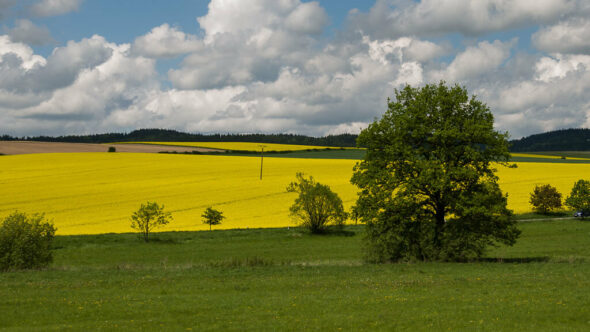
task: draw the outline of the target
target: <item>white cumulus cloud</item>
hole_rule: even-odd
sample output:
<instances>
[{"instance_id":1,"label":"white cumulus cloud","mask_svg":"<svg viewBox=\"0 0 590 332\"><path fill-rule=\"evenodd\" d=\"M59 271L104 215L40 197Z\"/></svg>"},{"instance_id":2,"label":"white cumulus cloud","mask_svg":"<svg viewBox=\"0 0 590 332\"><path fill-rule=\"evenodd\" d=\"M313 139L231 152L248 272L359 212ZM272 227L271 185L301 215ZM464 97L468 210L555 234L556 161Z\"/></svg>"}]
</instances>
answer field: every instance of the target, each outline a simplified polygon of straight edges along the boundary
<instances>
[{"instance_id":1,"label":"white cumulus cloud","mask_svg":"<svg viewBox=\"0 0 590 332\"><path fill-rule=\"evenodd\" d=\"M49 28L36 26L34 23L26 19L16 20L16 26L8 31L8 33L12 41L16 42L20 42L31 45L42 45L47 44L53 41L53 39L48 29Z\"/></svg>"},{"instance_id":2,"label":"white cumulus cloud","mask_svg":"<svg viewBox=\"0 0 590 332\"><path fill-rule=\"evenodd\" d=\"M82 0L41 0L30 7L30 11L33 15L42 17L62 15L70 12L78 10Z\"/></svg>"},{"instance_id":3,"label":"white cumulus cloud","mask_svg":"<svg viewBox=\"0 0 590 332\"><path fill-rule=\"evenodd\" d=\"M154 28L147 34L136 38L132 47L133 52L144 56L156 58L168 58L175 57L180 55L198 51L203 47L203 42L193 35L187 34L175 27L171 27L167 24L162 25Z\"/></svg>"},{"instance_id":4,"label":"white cumulus cloud","mask_svg":"<svg viewBox=\"0 0 590 332\"><path fill-rule=\"evenodd\" d=\"M404 1L378 0L368 13L355 13L351 18L351 24L357 28L362 28L365 32L376 38L410 35L424 36L441 35L449 33L459 33L471 36L479 35L495 31L500 31L538 23L548 24L556 22L566 15L579 14L581 10L587 10L587 3L583 0L436 0Z\"/></svg>"},{"instance_id":5,"label":"white cumulus cloud","mask_svg":"<svg viewBox=\"0 0 590 332\"><path fill-rule=\"evenodd\" d=\"M574 18L570 20L564 21L554 25L546 27L535 33L532 38L534 45L539 49L546 52L555 53L567 53L590 54L590 19L585 18Z\"/></svg>"}]
</instances>

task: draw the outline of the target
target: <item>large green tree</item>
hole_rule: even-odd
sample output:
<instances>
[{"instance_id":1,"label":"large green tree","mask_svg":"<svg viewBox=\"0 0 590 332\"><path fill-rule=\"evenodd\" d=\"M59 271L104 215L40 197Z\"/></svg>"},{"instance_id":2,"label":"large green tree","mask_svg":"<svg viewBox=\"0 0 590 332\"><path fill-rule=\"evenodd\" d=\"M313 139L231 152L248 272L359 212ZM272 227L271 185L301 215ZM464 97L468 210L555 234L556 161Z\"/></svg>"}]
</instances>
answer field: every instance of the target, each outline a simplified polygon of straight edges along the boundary
<instances>
[{"instance_id":1,"label":"large green tree","mask_svg":"<svg viewBox=\"0 0 590 332\"><path fill-rule=\"evenodd\" d=\"M488 107L474 97L469 97L465 88L455 85L450 88L443 82L420 88L407 87L395 92L395 101L388 100L388 109L384 115L361 132L356 144L367 149L366 158L355 166L352 182L360 188L358 199L353 211L367 226L367 258L372 261L424 260L463 260L481 256L487 246L499 243L513 245L520 233L516 227L511 211L507 209L507 197L500 191L495 173L496 165L509 166L508 134L493 129L494 118Z\"/></svg>"}]
</instances>

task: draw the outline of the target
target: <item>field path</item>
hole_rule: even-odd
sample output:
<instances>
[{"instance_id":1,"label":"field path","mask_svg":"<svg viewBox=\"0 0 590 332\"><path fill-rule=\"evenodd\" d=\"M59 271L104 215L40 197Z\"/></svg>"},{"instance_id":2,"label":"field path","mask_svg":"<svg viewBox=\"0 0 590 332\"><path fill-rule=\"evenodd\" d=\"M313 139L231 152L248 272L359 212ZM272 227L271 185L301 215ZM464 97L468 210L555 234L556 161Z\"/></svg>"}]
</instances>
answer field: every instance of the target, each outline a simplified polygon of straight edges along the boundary
<instances>
[{"instance_id":1,"label":"field path","mask_svg":"<svg viewBox=\"0 0 590 332\"><path fill-rule=\"evenodd\" d=\"M213 149L196 147L168 146L146 144L97 144L75 143L45 142L27 141L0 141L0 154L9 155L31 154L42 153L69 153L92 152L106 152L110 146L115 147L117 152L140 153L157 153L162 151L175 152L190 152L195 151L204 152L221 151L217 149Z\"/></svg>"}]
</instances>

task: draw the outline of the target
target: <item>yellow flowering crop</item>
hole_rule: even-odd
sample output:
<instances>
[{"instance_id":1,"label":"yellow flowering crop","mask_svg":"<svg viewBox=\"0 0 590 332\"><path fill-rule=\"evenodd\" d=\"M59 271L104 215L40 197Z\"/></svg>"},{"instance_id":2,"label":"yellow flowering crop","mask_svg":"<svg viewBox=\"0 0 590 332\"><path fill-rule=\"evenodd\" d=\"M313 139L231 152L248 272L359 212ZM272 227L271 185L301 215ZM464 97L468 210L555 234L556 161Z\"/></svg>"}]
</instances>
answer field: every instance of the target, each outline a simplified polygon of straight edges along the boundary
<instances>
[{"instance_id":1,"label":"yellow flowering crop","mask_svg":"<svg viewBox=\"0 0 590 332\"><path fill-rule=\"evenodd\" d=\"M247 151L261 151L261 145L264 145L264 151L297 151L311 149L327 149L325 148L341 149L339 148L320 146L296 145L265 143L234 142L124 142L116 144L148 144L157 145L180 146L196 147L217 149Z\"/></svg>"},{"instance_id":2,"label":"yellow flowering crop","mask_svg":"<svg viewBox=\"0 0 590 332\"><path fill-rule=\"evenodd\" d=\"M530 212L533 209L529 203L530 195L536 185L545 184L550 184L555 187L561 193L564 200L569 194L575 182L580 179L590 179L590 164L564 163L538 163L524 162L522 163L517 163L518 167L514 169L503 167L498 167L499 184L503 192L508 192L508 207L516 213Z\"/></svg>"},{"instance_id":3,"label":"yellow flowering crop","mask_svg":"<svg viewBox=\"0 0 590 332\"><path fill-rule=\"evenodd\" d=\"M259 180L260 158L228 156L150 154L102 153L71 153L67 154L40 154L5 156L0 157L0 217L4 217L15 210L26 212L45 212L48 218L53 219L59 234L86 234L116 232L131 232L130 216L145 201L154 201L165 205L166 210L172 212L174 220L162 230L205 230L209 226L202 224L201 215L208 205L222 211L226 219L214 229L241 228L278 227L294 226L287 211L296 196L286 192L286 186L295 179L296 172L303 172L328 185L339 194L348 210L356 198L356 188L349 182L355 161L328 159L264 158L263 180ZM535 184L550 183L566 196L575 181L590 175L590 164L540 163L519 163L519 169L499 167L500 185L509 195L509 207L518 213L532 210L528 203L529 195Z\"/></svg>"},{"instance_id":4,"label":"yellow flowering crop","mask_svg":"<svg viewBox=\"0 0 590 332\"><path fill-rule=\"evenodd\" d=\"M339 193L349 207L355 198L354 187L348 183L354 161L344 160L321 160L265 158L263 180L260 180L260 158L227 156L105 153L74 153L70 154L41 154L6 156L0 157L0 218L16 209L26 212L45 212L48 218L53 218L59 234L130 232L130 216L145 201L154 201L165 205L166 210L172 212L174 219L164 230L203 230L208 228L202 224L201 215L209 205L223 212L226 219L215 229L273 227L294 225L288 216L288 209L295 196L286 192L287 185L295 179L296 172L301 171L314 176L318 181L328 184Z\"/></svg>"}]
</instances>

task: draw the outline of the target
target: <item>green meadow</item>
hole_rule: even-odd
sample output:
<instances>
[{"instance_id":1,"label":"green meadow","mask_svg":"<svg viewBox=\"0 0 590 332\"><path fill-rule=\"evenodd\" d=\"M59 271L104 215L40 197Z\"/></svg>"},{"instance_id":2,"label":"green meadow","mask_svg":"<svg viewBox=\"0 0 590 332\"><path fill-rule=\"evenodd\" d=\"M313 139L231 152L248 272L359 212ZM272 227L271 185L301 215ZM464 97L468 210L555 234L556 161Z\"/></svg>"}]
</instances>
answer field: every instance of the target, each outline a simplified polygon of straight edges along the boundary
<instances>
[{"instance_id":1,"label":"green meadow","mask_svg":"<svg viewBox=\"0 0 590 332\"><path fill-rule=\"evenodd\" d=\"M411 263L376 265L362 263L363 226L349 226L344 232L320 236L307 234L296 228L159 233L153 242L142 243L135 234L114 234L83 236L58 236L54 243L54 262L45 270L0 273L0 329L10 331L95 330L222 330L226 331L319 330L410 330L491 331L508 330L531 331L587 331L590 323L590 220L521 221L522 236L514 247L496 247L482 260L466 263Z\"/></svg>"}]
</instances>

